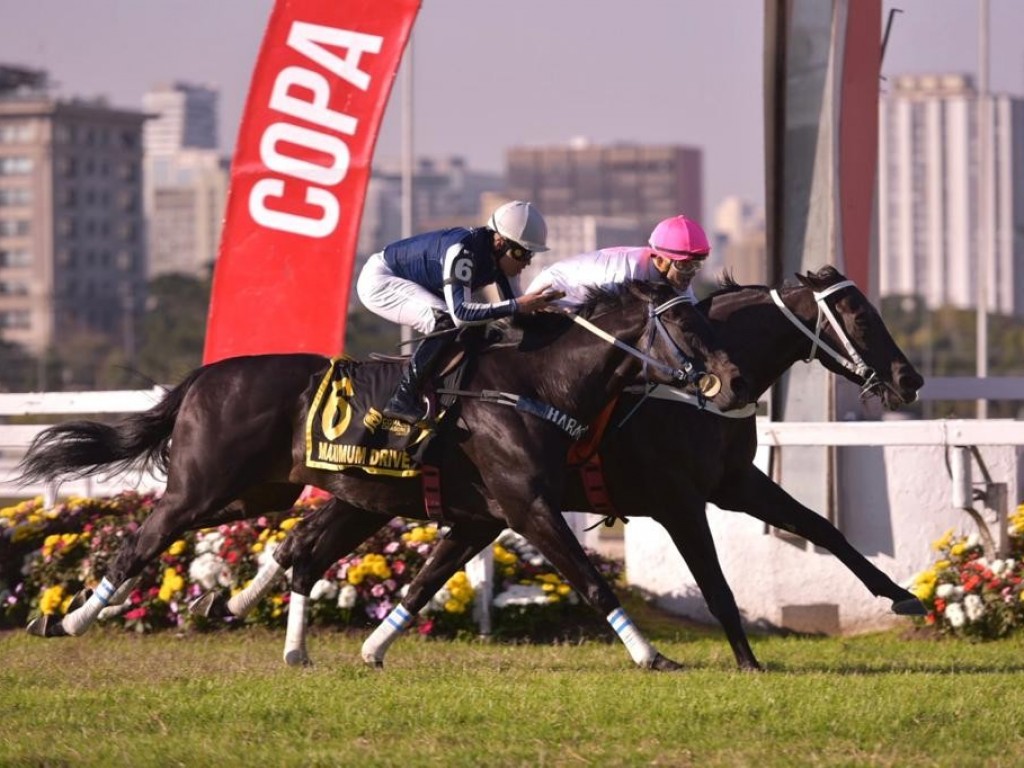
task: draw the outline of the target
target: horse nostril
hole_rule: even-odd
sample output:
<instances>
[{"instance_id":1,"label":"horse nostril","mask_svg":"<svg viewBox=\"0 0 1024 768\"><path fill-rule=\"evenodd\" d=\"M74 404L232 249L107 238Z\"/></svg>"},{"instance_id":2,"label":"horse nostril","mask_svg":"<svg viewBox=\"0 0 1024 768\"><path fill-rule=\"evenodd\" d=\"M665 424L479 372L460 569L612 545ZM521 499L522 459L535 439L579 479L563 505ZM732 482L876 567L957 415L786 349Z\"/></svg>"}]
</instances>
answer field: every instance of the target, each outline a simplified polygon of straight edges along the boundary
<instances>
[{"instance_id":1,"label":"horse nostril","mask_svg":"<svg viewBox=\"0 0 1024 768\"><path fill-rule=\"evenodd\" d=\"M730 382L730 387L735 399L743 404L750 403L750 388L745 378L741 376L734 376Z\"/></svg>"}]
</instances>

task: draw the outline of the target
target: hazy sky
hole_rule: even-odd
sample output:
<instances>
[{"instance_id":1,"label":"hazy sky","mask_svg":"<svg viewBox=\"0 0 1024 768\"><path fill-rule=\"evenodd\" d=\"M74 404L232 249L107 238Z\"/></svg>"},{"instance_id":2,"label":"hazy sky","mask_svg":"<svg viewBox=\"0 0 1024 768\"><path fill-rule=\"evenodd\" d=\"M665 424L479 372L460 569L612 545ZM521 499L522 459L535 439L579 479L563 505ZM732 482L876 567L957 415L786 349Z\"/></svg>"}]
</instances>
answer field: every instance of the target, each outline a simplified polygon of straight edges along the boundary
<instances>
[{"instance_id":1,"label":"hazy sky","mask_svg":"<svg viewBox=\"0 0 1024 768\"><path fill-rule=\"evenodd\" d=\"M513 0L424 0L413 34L416 152L425 155L464 155L475 168L501 170L506 147L516 144L551 145L582 135L597 141L671 142L701 147L705 158L705 218L725 195L736 194L763 203L762 90L763 0ZM106 95L116 106L140 108L143 93L156 83L178 80L216 85L221 93L221 143L226 151L233 147L243 102L273 0L0 0L0 61L48 69L63 95ZM978 60L978 0L885 0L884 9L900 8L883 67L884 76L912 72L976 72ZM1024 0L991 0L991 85L994 90L1024 95ZM399 156L400 81L396 85L375 156Z\"/></svg>"}]
</instances>

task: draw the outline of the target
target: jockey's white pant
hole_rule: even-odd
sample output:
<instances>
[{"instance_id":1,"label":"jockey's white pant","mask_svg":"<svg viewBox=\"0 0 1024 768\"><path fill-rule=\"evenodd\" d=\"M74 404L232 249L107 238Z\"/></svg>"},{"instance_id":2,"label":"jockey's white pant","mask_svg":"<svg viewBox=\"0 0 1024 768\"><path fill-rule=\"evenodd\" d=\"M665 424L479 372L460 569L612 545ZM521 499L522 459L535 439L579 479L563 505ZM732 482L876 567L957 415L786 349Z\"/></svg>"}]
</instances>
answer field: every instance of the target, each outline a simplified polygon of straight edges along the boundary
<instances>
[{"instance_id":1,"label":"jockey's white pant","mask_svg":"<svg viewBox=\"0 0 1024 768\"><path fill-rule=\"evenodd\" d=\"M416 283L395 275L384 261L382 252L377 252L369 258L359 274L356 287L358 297L365 307L381 317L401 325L407 325L424 334L432 332L435 326L434 309L447 312L444 300Z\"/></svg>"}]
</instances>

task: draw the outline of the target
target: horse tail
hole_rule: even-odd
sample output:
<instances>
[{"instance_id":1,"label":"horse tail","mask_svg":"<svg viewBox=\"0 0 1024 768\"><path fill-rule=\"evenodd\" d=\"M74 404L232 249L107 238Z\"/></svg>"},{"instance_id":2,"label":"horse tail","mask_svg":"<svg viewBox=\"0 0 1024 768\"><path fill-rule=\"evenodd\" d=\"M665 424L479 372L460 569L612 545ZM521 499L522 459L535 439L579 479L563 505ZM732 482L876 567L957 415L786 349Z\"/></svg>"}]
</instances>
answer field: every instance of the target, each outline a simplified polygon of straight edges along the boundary
<instances>
[{"instance_id":1,"label":"horse tail","mask_svg":"<svg viewBox=\"0 0 1024 768\"><path fill-rule=\"evenodd\" d=\"M142 469L151 468L166 475L169 461L169 446L172 430L186 394L206 367L200 367L193 371L158 403L147 411L130 415L111 425L91 420L70 421L47 428L36 436L18 466L20 473L15 482L22 485L34 482L83 478L103 470L108 476L114 476L137 466Z\"/></svg>"}]
</instances>

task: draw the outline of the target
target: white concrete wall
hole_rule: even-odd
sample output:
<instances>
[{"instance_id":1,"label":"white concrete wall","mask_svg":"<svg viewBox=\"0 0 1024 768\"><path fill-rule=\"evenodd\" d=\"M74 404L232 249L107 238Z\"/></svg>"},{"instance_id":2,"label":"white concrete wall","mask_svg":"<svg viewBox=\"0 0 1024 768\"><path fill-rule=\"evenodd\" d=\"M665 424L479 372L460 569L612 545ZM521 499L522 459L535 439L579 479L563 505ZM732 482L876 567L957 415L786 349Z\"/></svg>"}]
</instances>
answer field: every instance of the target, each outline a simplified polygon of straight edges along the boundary
<instances>
[{"instance_id":1,"label":"white concrete wall","mask_svg":"<svg viewBox=\"0 0 1024 768\"><path fill-rule=\"evenodd\" d=\"M722 567L746 623L829 633L852 633L906 624L907 620L890 614L890 601L874 597L831 553L816 550L803 540L769 530L757 519L709 506L708 515ZM838 449L839 526L852 545L900 584L936 560L930 544L951 527L966 534L978 530L966 512L951 507L951 487L944 446L895 445L843 447ZM661 525L649 519L633 518L626 527L625 551L628 582L655 596L656 602L670 611L702 621L714 622L692 577ZM981 454L994 482L1006 482L1010 514L1021 498L1021 446L981 447ZM972 473L976 487L982 479L976 463ZM758 451L762 469L767 450ZM994 513L985 512L986 519L994 522Z\"/></svg>"}]
</instances>

